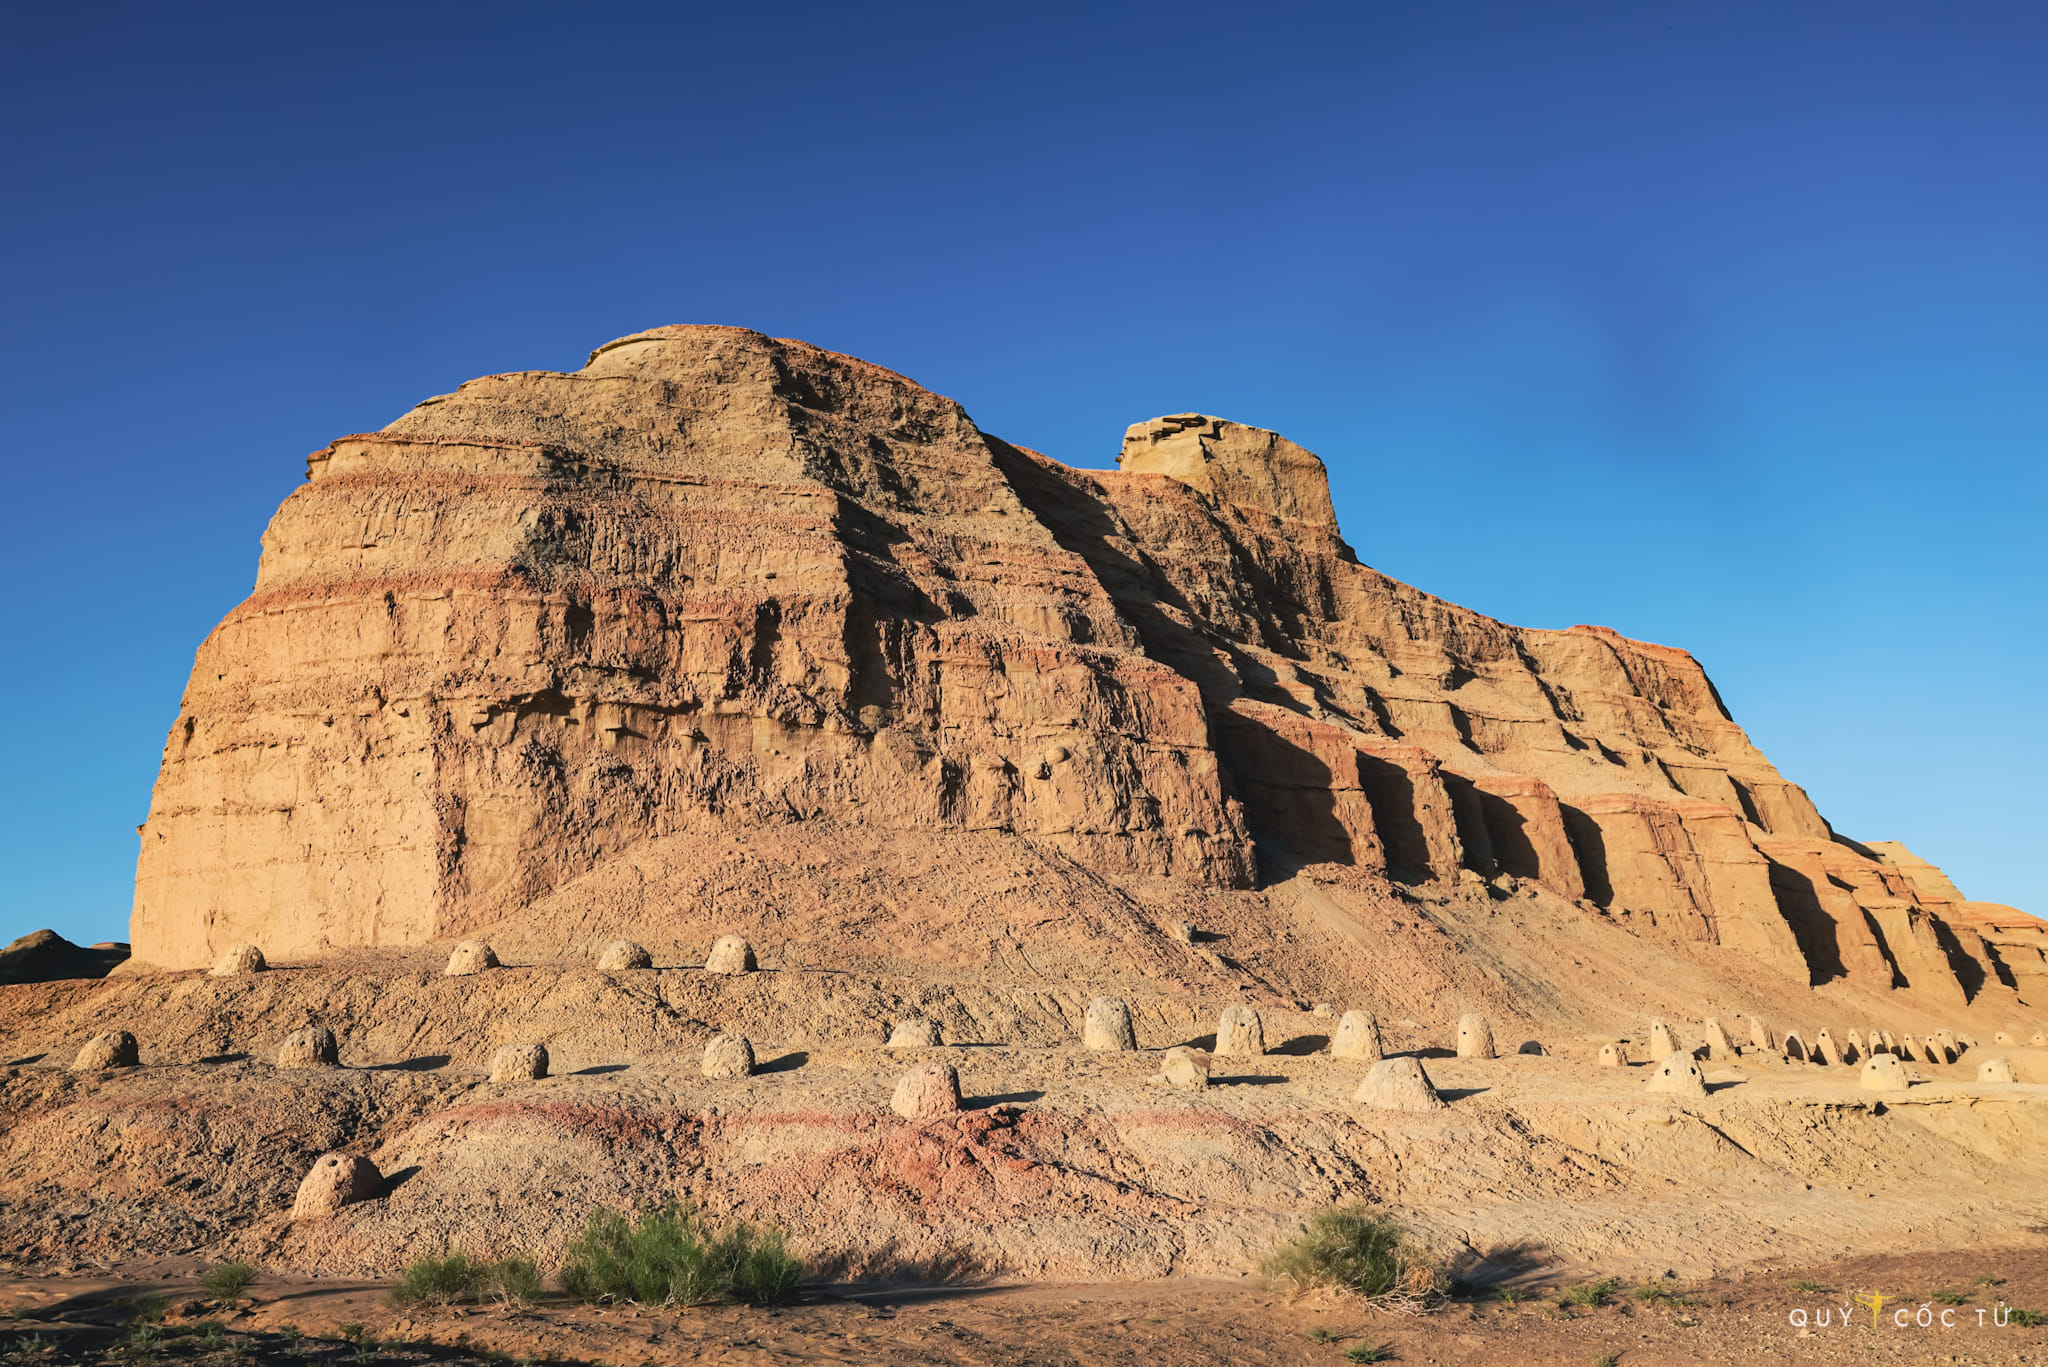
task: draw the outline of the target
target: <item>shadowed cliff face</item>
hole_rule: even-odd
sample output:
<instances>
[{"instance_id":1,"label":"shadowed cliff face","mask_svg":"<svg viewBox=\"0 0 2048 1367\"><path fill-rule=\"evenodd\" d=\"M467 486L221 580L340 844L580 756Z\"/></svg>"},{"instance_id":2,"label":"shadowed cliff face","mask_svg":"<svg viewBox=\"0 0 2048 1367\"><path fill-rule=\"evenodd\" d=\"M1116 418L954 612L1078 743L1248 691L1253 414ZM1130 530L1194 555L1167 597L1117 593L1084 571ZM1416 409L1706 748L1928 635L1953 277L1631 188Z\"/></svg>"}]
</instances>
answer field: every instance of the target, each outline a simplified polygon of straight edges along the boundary
<instances>
[{"instance_id":1,"label":"shadowed cliff face","mask_svg":"<svg viewBox=\"0 0 2048 1367\"><path fill-rule=\"evenodd\" d=\"M1075 471L981 433L957 405L870 364L739 329L676 326L602 347L581 372L489 376L319 452L265 534L257 588L201 646L143 832L132 937L139 962L197 966L240 939L280 954L423 942L503 920L595 877L615 890L654 842L803 824L928 840L935 859L965 833L1008 835L1093 877L1237 890L1307 863L1343 863L1409 885L1513 874L1642 936L1751 955L1796 982L1835 980L1959 1003L2046 977L2029 919L1975 906L1902 848L1847 844L1749 742L1690 655L1595 628L1513 629L1367 569L1339 536L1320 461L1281 436L1192 413L1131 427L1116 472Z\"/></svg>"}]
</instances>

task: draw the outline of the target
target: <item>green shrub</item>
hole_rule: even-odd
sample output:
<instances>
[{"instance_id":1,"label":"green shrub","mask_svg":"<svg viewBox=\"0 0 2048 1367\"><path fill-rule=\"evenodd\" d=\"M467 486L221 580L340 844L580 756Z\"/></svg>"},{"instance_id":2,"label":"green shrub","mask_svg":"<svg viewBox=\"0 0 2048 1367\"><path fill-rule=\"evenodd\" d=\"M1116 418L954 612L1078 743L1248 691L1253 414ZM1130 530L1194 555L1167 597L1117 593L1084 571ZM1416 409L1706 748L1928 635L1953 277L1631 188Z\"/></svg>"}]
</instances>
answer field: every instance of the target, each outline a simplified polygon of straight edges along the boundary
<instances>
[{"instance_id":1,"label":"green shrub","mask_svg":"<svg viewBox=\"0 0 2048 1367\"><path fill-rule=\"evenodd\" d=\"M537 1266L531 1261L515 1257L508 1257L497 1262L490 1270L489 1292L503 1301L514 1304L528 1304L538 1299L542 1291L542 1280Z\"/></svg>"},{"instance_id":2,"label":"green shrub","mask_svg":"<svg viewBox=\"0 0 2048 1367\"><path fill-rule=\"evenodd\" d=\"M475 1303L494 1296L508 1302L525 1304L538 1298L541 1288L540 1274L533 1262L513 1256L496 1262L471 1258L459 1252L452 1252L441 1258L429 1257L414 1262L388 1294L393 1305Z\"/></svg>"},{"instance_id":3,"label":"green shrub","mask_svg":"<svg viewBox=\"0 0 2048 1367\"><path fill-rule=\"evenodd\" d=\"M1609 1277L1572 1287L1558 1296L1558 1305L1563 1306L1583 1306L1594 1307L1607 1305L1621 1285L1620 1279Z\"/></svg>"},{"instance_id":4,"label":"green shrub","mask_svg":"<svg viewBox=\"0 0 2048 1367\"><path fill-rule=\"evenodd\" d=\"M1664 1306L1689 1307L1695 1303L1692 1298L1662 1284L1654 1283L1636 1288L1633 1293L1634 1297L1639 1300Z\"/></svg>"},{"instance_id":5,"label":"green shrub","mask_svg":"<svg viewBox=\"0 0 2048 1367\"><path fill-rule=\"evenodd\" d=\"M1373 1302L1395 1308L1421 1308L1441 1300L1448 1282L1445 1273L1428 1250L1411 1239L1400 1222L1357 1205L1333 1207L1314 1215L1302 1236L1273 1252L1261 1265L1267 1276L1290 1281L1300 1288L1336 1287Z\"/></svg>"},{"instance_id":6,"label":"green shrub","mask_svg":"<svg viewBox=\"0 0 2048 1367\"><path fill-rule=\"evenodd\" d=\"M1965 1304L1969 1299L1968 1294L1951 1290L1943 1290L1932 1293L1931 1300L1949 1306L1957 1306Z\"/></svg>"},{"instance_id":7,"label":"green shrub","mask_svg":"<svg viewBox=\"0 0 2048 1367\"><path fill-rule=\"evenodd\" d=\"M1392 1344L1368 1345L1361 1344L1346 1350L1343 1356L1347 1361L1355 1363L1376 1363L1388 1361L1393 1358Z\"/></svg>"},{"instance_id":8,"label":"green shrub","mask_svg":"<svg viewBox=\"0 0 2048 1367\"><path fill-rule=\"evenodd\" d=\"M133 1323L126 1334L117 1342L116 1351L122 1355L134 1358L152 1358L162 1345L165 1336L156 1323L143 1318Z\"/></svg>"},{"instance_id":9,"label":"green shrub","mask_svg":"<svg viewBox=\"0 0 2048 1367\"><path fill-rule=\"evenodd\" d=\"M483 1295L483 1266L458 1252L440 1258L428 1257L414 1262L390 1291L389 1298L394 1305L405 1306L427 1303L444 1305L477 1301Z\"/></svg>"},{"instance_id":10,"label":"green shrub","mask_svg":"<svg viewBox=\"0 0 2048 1367\"><path fill-rule=\"evenodd\" d=\"M2048 1313L2027 1309L2009 1308L2009 1324L2025 1327L2039 1327L2048 1323Z\"/></svg>"},{"instance_id":11,"label":"green shrub","mask_svg":"<svg viewBox=\"0 0 2048 1367\"><path fill-rule=\"evenodd\" d=\"M653 1305L693 1306L729 1300L771 1305L788 1297L803 1273L802 1263L787 1251L782 1233L773 1227L758 1231L742 1222L720 1233L708 1227L691 1207L674 1201L665 1207L643 1211L636 1222L604 1206L592 1212L583 1234L569 1247L561 1282L566 1291L584 1301L607 1299Z\"/></svg>"},{"instance_id":12,"label":"green shrub","mask_svg":"<svg viewBox=\"0 0 2048 1367\"><path fill-rule=\"evenodd\" d=\"M256 1278L255 1268L239 1260L215 1265L201 1276L200 1283L203 1289L216 1300L236 1301Z\"/></svg>"}]
</instances>

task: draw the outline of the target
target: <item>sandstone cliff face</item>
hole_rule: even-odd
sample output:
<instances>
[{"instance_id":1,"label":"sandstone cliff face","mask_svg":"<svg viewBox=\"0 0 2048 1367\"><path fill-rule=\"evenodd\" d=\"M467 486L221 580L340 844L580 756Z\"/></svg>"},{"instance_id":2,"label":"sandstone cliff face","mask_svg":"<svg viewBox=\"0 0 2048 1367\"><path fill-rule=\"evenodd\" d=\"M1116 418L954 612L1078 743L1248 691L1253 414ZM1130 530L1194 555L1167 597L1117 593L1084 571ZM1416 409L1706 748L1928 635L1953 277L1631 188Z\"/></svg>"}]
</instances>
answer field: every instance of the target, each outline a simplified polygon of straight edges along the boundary
<instances>
[{"instance_id":1,"label":"sandstone cliff face","mask_svg":"<svg viewBox=\"0 0 2048 1367\"><path fill-rule=\"evenodd\" d=\"M794 825L926 841L936 861L965 835L1011 837L1094 878L1240 890L1308 863L1341 863L1409 885L1511 874L1682 952L1745 955L1798 983L1835 981L1959 1002L2048 994L2038 922L1986 912L1901 848L1845 843L1745 737L1692 657L1595 627L1516 629L1431 597L1363 566L1339 535L1320 460L1278 435L1191 413L1133 426L1114 472L1073 470L980 432L957 405L868 363L738 329L676 326L612 342L578 372L489 376L319 452L267 531L255 592L201 646L143 832L132 937L138 962L195 967L245 939L281 956L451 937L591 886L646 884L657 845Z\"/></svg>"}]
</instances>

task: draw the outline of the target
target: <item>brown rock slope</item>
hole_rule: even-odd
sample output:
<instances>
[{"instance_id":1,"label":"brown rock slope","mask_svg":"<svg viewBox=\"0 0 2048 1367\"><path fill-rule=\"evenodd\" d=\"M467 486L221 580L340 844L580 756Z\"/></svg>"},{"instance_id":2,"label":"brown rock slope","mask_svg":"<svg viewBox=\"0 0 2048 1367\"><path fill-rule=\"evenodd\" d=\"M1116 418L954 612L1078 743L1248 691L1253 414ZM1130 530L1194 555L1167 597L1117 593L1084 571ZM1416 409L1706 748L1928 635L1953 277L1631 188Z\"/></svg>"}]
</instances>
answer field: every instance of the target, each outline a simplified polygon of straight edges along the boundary
<instances>
[{"instance_id":1,"label":"brown rock slope","mask_svg":"<svg viewBox=\"0 0 2048 1367\"><path fill-rule=\"evenodd\" d=\"M257 587L202 645L143 831L133 926L136 966L197 967L237 940L301 958L346 946L406 946L495 925L555 952L618 932L677 945L732 925L825 955L975 968L1035 940L1040 953L1127 970L1156 952L1155 916L1319 864L1352 867L1366 892L1504 875L1698 961L1737 956L1799 985L1833 982L1938 1008L2019 1004L2045 970L2038 921L1970 903L1904 848L1845 842L1751 744L1690 655L1595 628L1514 629L1365 568L1339 536L1321 462L1279 435L1193 414L1133 426L1114 473L1070 469L981 433L958 406L874 365L739 329L672 326L608 344L580 372L492 375L319 452L265 534Z\"/></svg>"}]
</instances>

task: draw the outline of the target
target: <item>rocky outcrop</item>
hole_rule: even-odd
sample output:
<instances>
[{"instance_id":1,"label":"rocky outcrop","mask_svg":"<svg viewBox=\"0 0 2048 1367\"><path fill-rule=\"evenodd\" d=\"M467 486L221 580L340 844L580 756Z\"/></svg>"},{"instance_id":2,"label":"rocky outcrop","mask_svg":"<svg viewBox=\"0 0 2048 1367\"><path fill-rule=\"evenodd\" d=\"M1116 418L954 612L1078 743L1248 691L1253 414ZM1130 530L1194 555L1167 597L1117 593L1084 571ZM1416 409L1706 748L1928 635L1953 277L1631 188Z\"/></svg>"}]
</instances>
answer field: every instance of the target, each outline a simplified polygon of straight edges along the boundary
<instances>
[{"instance_id":1,"label":"rocky outcrop","mask_svg":"<svg viewBox=\"0 0 2048 1367\"><path fill-rule=\"evenodd\" d=\"M345 1206L375 1198L382 1190L385 1179L373 1161L363 1156L332 1152L321 1156L308 1171L296 1193L291 1213L292 1221L322 1219L337 1215Z\"/></svg>"},{"instance_id":2,"label":"rocky outcrop","mask_svg":"<svg viewBox=\"0 0 2048 1367\"><path fill-rule=\"evenodd\" d=\"M0 951L0 985L103 977L129 959L129 945L109 942L81 948L49 929L40 929L17 938Z\"/></svg>"},{"instance_id":3,"label":"rocky outcrop","mask_svg":"<svg viewBox=\"0 0 2048 1367\"><path fill-rule=\"evenodd\" d=\"M1747 739L1692 656L1597 627L1511 628L1368 569L1340 536L1320 459L1277 434L1194 413L1133 425L1113 471L1072 469L981 432L959 406L875 365L740 329L674 326L600 347L581 371L491 375L319 451L265 533L255 590L201 645L142 832L132 933L139 963L198 968L243 941L293 960L347 947L452 940L526 915L565 950L684 916L713 927L720 909L690 889L731 833L804 826L910 840L933 865L988 837L1055 858L1100 892L1096 943L1135 954L1118 890L1154 879L1202 889L1252 889L1275 871L1330 863L1394 885L1531 884L1679 955L1734 955L1796 984L1834 982L1944 1005L2048 1000L2048 940L2032 918L1971 902L1903 847L1845 842ZM916 936L888 952L940 958L958 951ZM566 925L603 898L605 925Z\"/></svg>"}]
</instances>

